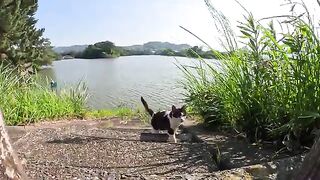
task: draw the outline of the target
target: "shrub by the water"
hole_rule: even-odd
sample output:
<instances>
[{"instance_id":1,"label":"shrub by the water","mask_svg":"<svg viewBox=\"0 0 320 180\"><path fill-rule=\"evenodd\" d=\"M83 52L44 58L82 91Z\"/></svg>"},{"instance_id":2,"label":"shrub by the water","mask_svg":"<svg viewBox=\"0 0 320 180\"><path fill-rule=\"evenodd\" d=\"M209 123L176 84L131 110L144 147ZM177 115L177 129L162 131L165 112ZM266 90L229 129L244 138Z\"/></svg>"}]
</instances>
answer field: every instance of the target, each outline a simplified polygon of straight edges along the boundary
<instances>
[{"instance_id":1,"label":"shrub by the water","mask_svg":"<svg viewBox=\"0 0 320 180\"><path fill-rule=\"evenodd\" d=\"M319 133L320 89L320 44L319 37L308 13L302 16L296 15L282 17L280 25L290 27L278 33L272 21L267 25L262 25L259 21L255 20L252 14L248 13L245 21L237 26L242 35L240 40L234 36L227 20L223 15L213 8L209 1L206 2L215 20L220 23L220 27L225 36L229 53L222 54L214 51L220 62L219 70L207 60L200 60L200 64L196 67L180 67L185 74L186 80L184 86L187 91L187 102L193 112L202 116L207 123L217 126L225 125L244 133L251 141L268 140L277 140L288 146L296 143L308 144ZM237 48L240 41L246 46L242 48ZM302 5L307 12L306 6Z\"/></svg>"}]
</instances>

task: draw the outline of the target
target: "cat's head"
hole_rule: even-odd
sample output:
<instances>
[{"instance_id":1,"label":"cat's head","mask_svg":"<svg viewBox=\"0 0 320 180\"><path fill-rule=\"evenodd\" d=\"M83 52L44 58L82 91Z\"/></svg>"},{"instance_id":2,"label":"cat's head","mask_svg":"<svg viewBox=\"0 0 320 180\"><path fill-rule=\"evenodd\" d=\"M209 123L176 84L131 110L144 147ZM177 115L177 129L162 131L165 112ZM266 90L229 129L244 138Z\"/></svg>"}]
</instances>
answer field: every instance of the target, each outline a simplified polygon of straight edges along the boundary
<instances>
[{"instance_id":1,"label":"cat's head","mask_svg":"<svg viewBox=\"0 0 320 180\"><path fill-rule=\"evenodd\" d=\"M170 114L171 118L174 118L182 120L180 121L183 122L185 120L186 116L186 106L184 105L180 108L176 108L176 106L172 105L171 111Z\"/></svg>"}]
</instances>

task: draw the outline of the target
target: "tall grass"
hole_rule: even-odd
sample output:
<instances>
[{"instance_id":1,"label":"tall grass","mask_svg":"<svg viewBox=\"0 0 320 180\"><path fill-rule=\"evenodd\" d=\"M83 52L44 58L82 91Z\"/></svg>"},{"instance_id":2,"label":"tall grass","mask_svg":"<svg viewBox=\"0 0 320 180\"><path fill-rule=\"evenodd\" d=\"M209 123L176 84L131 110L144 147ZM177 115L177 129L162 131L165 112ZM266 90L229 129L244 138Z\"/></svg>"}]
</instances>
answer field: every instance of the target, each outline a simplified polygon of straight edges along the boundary
<instances>
[{"instance_id":1,"label":"tall grass","mask_svg":"<svg viewBox=\"0 0 320 180\"><path fill-rule=\"evenodd\" d=\"M299 15L282 16L280 25L288 28L280 32L276 31L272 20L268 25L263 25L252 16L251 12L247 15L244 22L240 22L237 29L242 35L240 40L235 37L226 18L213 7L210 2L206 1L209 8L227 42L228 53L221 53L214 51L221 64L222 72L207 61L200 60L201 64L194 68L186 67L181 67L185 75L185 82L184 86L188 93L186 101L194 112L201 115L207 124L219 127L226 125L246 134L251 141L268 140L277 140L282 141L283 139L292 141L305 143L314 137L314 132L318 132L319 127L320 93L320 47L319 38L314 27L309 14ZM244 48L237 48L240 41L244 44ZM301 3L293 6L301 5L308 12L305 5Z\"/></svg>"},{"instance_id":2,"label":"tall grass","mask_svg":"<svg viewBox=\"0 0 320 180\"><path fill-rule=\"evenodd\" d=\"M82 117L85 111L85 102L87 97L86 88L81 82L77 87L63 90L59 93L54 92L47 88L37 84L34 78L24 79L16 74L16 70L8 67L0 66L0 108L4 115L7 125L18 125L36 122L45 119L67 118L76 117Z\"/></svg>"}]
</instances>

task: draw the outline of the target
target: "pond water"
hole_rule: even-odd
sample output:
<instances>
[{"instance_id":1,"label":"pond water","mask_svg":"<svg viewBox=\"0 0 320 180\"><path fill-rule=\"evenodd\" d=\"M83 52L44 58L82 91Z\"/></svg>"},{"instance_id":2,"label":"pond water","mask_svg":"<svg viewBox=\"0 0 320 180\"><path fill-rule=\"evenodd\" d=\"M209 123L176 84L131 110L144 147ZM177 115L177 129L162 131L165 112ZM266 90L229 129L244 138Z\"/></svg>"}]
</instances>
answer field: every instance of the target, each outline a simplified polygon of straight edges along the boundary
<instances>
[{"instance_id":1,"label":"pond water","mask_svg":"<svg viewBox=\"0 0 320 180\"><path fill-rule=\"evenodd\" d=\"M176 64L193 65L197 60L181 57L153 56L126 56L113 59L74 59L55 61L52 67L42 69L39 73L41 77L46 77L50 80L56 80L59 88L74 85L80 81L84 81L88 88L89 97L87 105L94 109L113 108L119 106L125 106L132 107L141 106L140 96L144 97L152 109L168 109L172 104L179 105L183 104L183 90L182 86L183 74Z\"/></svg>"}]
</instances>

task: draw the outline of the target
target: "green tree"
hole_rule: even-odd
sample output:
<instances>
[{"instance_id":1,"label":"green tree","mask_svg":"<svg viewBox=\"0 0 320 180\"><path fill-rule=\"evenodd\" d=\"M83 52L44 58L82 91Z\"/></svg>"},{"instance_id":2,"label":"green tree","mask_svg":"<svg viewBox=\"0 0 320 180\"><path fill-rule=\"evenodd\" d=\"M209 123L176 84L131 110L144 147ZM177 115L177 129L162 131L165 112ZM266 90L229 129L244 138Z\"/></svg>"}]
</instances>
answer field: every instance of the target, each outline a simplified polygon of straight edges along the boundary
<instances>
[{"instance_id":1,"label":"green tree","mask_svg":"<svg viewBox=\"0 0 320 180\"><path fill-rule=\"evenodd\" d=\"M111 42L109 41L102 41L104 42L99 42L92 45L89 45L84 51L82 55L83 58L90 58L88 59L95 58L103 58L116 57L120 56L121 52L122 51Z\"/></svg>"},{"instance_id":2,"label":"green tree","mask_svg":"<svg viewBox=\"0 0 320 180\"><path fill-rule=\"evenodd\" d=\"M107 54L112 54L112 49L115 49L116 47L113 42L107 41L103 41L105 42L99 42L94 44L95 47L100 49Z\"/></svg>"},{"instance_id":3,"label":"green tree","mask_svg":"<svg viewBox=\"0 0 320 180\"><path fill-rule=\"evenodd\" d=\"M103 58L103 51L99 48L93 45L89 45L84 51L82 56L84 57L82 58Z\"/></svg>"},{"instance_id":4,"label":"green tree","mask_svg":"<svg viewBox=\"0 0 320 180\"><path fill-rule=\"evenodd\" d=\"M37 10L38 4L38 0L2 0L0 3L0 53L6 55L1 59L5 62L17 68L22 74L26 74L26 72L32 72L37 69L40 65L49 64L55 58L55 54L52 52L52 48L49 40L43 37L44 29L37 29L34 25L38 22L34 17Z\"/></svg>"},{"instance_id":5,"label":"green tree","mask_svg":"<svg viewBox=\"0 0 320 180\"><path fill-rule=\"evenodd\" d=\"M176 52L171 49L167 48L168 49L159 50L161 51L157 52L155 53L159 55L170 56L175 56L176 54Z\"/></svg>"}]
</instances>

